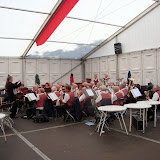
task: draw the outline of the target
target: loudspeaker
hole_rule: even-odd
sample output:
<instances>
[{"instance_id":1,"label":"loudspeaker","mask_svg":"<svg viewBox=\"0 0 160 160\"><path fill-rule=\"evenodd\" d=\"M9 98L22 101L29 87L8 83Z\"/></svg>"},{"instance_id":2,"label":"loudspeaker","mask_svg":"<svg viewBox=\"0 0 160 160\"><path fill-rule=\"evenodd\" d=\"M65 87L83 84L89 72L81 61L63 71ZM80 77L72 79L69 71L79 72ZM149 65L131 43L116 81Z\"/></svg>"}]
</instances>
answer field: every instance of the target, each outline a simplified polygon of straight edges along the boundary
<instances>
[{"instance_id":1,"label":"loudspeaker","mask_svg":"<svg viewBox=\"0 0 160 160\"><path fill-rule=\"evenodd\" d=\"M119 54L123 52L122 51L121 43L116 43L115 45L114 43L115 54Z\"/></svg>"}]
</instances>

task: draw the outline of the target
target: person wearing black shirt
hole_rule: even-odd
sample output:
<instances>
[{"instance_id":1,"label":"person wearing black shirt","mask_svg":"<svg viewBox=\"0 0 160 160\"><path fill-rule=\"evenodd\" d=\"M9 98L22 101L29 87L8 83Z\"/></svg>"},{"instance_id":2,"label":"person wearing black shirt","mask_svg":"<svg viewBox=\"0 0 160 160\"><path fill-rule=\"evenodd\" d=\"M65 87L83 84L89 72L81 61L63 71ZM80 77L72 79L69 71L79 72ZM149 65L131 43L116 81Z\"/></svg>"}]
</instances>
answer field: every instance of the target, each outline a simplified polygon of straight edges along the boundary
<instances>
[{"instance_id":1,"label":"person wearing black shirt","mask_svg":"<svg viewBox=\"0 0 160 160\"><path fill-rule=\"evenodd\" d=\"M7 100L11 102L15 102L12 107L10 111L11 113L10 117L11 115L11 117L15 117L17 109L16 100L16 96L14 94L14 89L20 87L21 86L21 82L19 79L19 81L15 83L11 83L13 82L13 77L12 76L8 76L7 80L8 82L6 86L7 92Z\"/></svg>"}]
</instances>

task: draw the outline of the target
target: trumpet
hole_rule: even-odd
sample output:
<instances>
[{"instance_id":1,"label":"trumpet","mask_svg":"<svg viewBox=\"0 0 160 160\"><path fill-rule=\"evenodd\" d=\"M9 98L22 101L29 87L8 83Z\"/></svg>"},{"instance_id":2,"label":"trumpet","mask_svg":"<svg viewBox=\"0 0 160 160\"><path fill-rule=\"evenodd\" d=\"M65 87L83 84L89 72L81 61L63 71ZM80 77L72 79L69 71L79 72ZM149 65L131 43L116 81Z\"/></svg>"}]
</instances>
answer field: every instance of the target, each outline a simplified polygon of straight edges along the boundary
<instances>
[{"instance_id":1,"label":"trumpet","mask_svg":"<svg viewBox=\"0 0 160 160\"><path fill-rule=\"evenodd\" d=\"M145 97L149 97L149 91L144 91L144 94L147 96Z\"/></svg>"},{"instance_id":2,"label":"trumpet","mask_svg":"<svg viewBox=\"0 0 160 160\"><path fill-rule=\"evenodd\" d=\"M133 81L134 81L136 80L132 78L128 78L129 82L128 89L128 95L126 96L130 97L132 86Z\"/></svg>"}]
</instances>

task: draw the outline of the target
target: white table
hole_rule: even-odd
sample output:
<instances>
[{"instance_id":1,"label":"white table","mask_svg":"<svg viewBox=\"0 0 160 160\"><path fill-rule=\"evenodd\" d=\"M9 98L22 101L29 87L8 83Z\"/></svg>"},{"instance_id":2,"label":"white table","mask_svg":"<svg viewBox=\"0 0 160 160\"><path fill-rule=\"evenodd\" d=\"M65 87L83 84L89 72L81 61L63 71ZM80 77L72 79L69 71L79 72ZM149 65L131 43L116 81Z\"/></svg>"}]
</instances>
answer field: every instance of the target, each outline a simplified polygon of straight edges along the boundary
<instances>
[{"instance_id":1,"label":"white table","mask_svg":"<svg viewBox=\"0 0 160 160\"><path fill-rule=\"evenodd\" d=\"M122 130L123 130L123 129L119 115L119 113L120 113L123 124L127 135L128 135L128 133L125 123L123 116L123 114L126 109L126 107L117 105L106 105L108 106L104 106L98 107L98 110L101 111L101 118L99 123L97 127L97 132L99 132L101 126L100 137L102 133L104 133L103 129L104 127L107 116L107 113L110 112L117 112L115 113L118 119ZM107 129L109 130L108 126Z\"/></svg>"},{"instance_id":2,"label":"white table","mask_svg":"<svg viewBox=\"0 0 160 160\"><path fill-rule=\"evenodd\" d=\"M3 124L4 122L5 114L1 113L0 114L0 127L3 133L5 140L5 142L6 140L7 142L6 137Z\"/></svg>"},{"instance_id":3,"label":"white table","mask_svg":"<svg viewBox=\"0 0 160 160\"><path fill-rule=\"evenodd\" d=\"M132 103L124 105L125 107L130 109L130 119L129 132L131 132L132 122L132 109L143 109L143 134L145 131L145 119L146 121L146 127L147 125L147 109L152 107L150 106L152 105L145 103L144 102L142 106L142 104L135 103Z\"/></svg>"},{"instance_id":4,"label":"white table","mask_svg":"<svg viewBox=\"0 0 160 160\"><path fill-rule=\"evenodd\" d=\"M141 104L147 103L146 104L154 105L155 106L154 113L154 127L156 127L157 119L157 105L159 105L160 103L160 101L154 101L151 100L147 101L139 101L136 103Z\"/></svg>"}]
</instances>

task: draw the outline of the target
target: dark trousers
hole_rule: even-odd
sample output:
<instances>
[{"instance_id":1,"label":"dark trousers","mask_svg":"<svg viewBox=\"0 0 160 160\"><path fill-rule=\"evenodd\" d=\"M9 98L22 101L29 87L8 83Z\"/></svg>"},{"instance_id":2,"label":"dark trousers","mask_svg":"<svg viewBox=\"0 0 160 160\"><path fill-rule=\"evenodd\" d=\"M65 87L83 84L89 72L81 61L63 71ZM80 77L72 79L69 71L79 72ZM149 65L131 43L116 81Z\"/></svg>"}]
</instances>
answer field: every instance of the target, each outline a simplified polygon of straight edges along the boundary
<instances>
[{"instance_id":1,"label":"dark trousers","mask_svg":"<svg viewBox=\"0 0 160 160\"><path fill-rule=\"evenodd\" d=\"M147 117L149 120L153 120L154 118L154 112L155 106L152 106L152 107L148 109L147 116Z\"/></svg>"},{"instance_id":2,"label":"dark trousers","mask_svg":"<svg viewBox=\"0 0 160 160\"><path fill-rule=\"evenodd\" d=\"M70 109L70 106L66 105L61 105L63 106L58 106L56 107L57 111L59 114L64 116L65 118L66 114L66 109Z\"/></svg>"},{"instance_id":3,"label":"dark trousers","mask_svg":"<svg viewBox=\"0 0 160 160\"><path fill-rule=\"evenodd\" d=\"M17 111L17 107L16 98L14 97L10 98L8 98L8 102L9 100L12 104L13 101L13 104L10 110L11 114L10 113L10 117L15 117Z\"/></svg>"}]
</instances>

